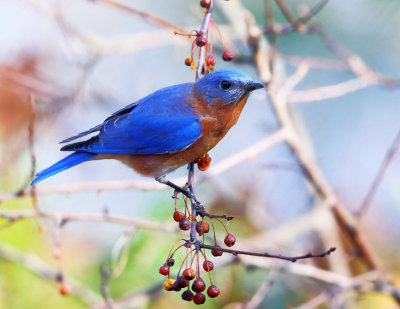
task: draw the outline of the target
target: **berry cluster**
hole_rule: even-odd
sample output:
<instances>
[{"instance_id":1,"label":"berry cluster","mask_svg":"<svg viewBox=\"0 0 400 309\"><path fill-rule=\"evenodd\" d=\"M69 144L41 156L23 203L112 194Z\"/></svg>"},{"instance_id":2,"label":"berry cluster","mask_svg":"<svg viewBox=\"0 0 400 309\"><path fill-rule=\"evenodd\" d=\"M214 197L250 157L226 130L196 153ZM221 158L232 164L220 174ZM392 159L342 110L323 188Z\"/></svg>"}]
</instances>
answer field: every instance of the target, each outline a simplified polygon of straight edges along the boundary
<instances>
[{"instance_id":1,"label":"berry cluster","mask_svg":"<svg viewBox=\"0 0 400 309\"><path fill-rule=\"evenodd\" d=\"M214 70L214 67L216 63L216 60L212 54L212 48L213 44L212 37L212 31L213 27L216 29L221 40L224 51L221 58L225 61L230 61L234 59L233 53L226 49L223 38L219 29L215 22L210 17L210 31L206 33L200 31L194 30L187 34L183 34L175 32L177 34L195 38L193 41L191 51L191 55L184 60L185 65L190 66L193 70L198 64L199 57L197 57L196 63L194 60L194 53L197 47L205 47L205 67L201 70L203 75L205 75L209 72ZM211 0L200 0L200 6L206 9L205 13L209 8L211 4ZM210 33L210 39L208 37Z\"/></svg>"},{"instance_id":2,"label":"berry cluster","mask_svg":"<svg viewBox=\"0 0 400 309\"><path fill-rule=\"evenodd\" d=\"M224 223L218 217L204 213L199 213L202 217L201 221L197 221L195 217L191 215L187 205L187 198L182 194L185 207L185 211L181 212L177 210L177 204L178 194L175 195L175 210L173 214L173 219L178 222L181 230L186 231L191 228L191 224L194 223L196 234L202 240L188 240L180 239L175 242L165 262L159 269L160 274L168 277L164 283L164 289L168 291L178 291L184 290L181 295L182 299L186 301L192 301L196 304L203 304L206 300L206 296L204 292L211 298L215 298L220 294L220 290L217 286L213 284L210 272L214 269L214 265L212 261L207 258L206 249L201 246L205 243L205 235L210 232L210 224L206 222L204 217L208 217L210 221L213 233L214 243L213 248L211 251L212 256L217 257L223 254L220 247L217 243L213 219L221 223L227 233L223 241L227 247L231 247L235 244L236 240L235 236L229 233ZM186 250L186 254L184 259L181 263L175 279L171 278L170 270L175 264L174 255L179 249ZM208 288L204 280L201 276L201 270L208 274L210 284ZM184 243L177 246L180 241ZM203 260L201 264L200 259Z\"/></svg>"}]
</instances>

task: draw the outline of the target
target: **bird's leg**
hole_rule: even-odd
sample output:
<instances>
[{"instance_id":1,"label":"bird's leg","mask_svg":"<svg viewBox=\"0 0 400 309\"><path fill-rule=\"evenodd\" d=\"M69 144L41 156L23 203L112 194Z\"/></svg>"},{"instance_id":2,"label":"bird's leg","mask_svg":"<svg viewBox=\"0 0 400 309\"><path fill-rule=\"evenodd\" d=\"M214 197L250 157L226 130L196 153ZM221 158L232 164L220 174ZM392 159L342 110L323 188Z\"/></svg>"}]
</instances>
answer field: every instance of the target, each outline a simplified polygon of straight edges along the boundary
<instances>
[{"instance_id":1,"label":"bird's leg","mask_svg":"<svg viewBox=\"0 0 400 309\"><path fill-rule=\"evenodd\" d=\"M176 191L177 191L183 194L188 198L189 198L192 203L200 210L204 208L204 206L196 199L195 195L188 190L187 191L188 185L187 183L183 188L173 183L166 178L166 175L162 175L164 176L156 177L155 180L172 188Z\"/></svg>"}]
</instances>

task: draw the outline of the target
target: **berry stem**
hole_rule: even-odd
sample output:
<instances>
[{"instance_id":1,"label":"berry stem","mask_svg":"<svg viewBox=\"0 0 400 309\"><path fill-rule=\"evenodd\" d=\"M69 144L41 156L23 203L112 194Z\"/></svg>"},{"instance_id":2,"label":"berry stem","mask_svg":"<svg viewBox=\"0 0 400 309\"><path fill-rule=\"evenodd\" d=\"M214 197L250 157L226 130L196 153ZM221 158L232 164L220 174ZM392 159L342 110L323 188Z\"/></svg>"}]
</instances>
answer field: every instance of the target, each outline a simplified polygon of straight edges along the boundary
<instances>
[{"instance_id":1,"label":"berry stem","mask_svg":"<svg viewBox=\"0 0 400 309\"><path fill-rule=\"evenodd\" d=\"M225 43L222 35L219 28L212 18L210 20L210 25L214 26L217 30L220 38L221 40L221 41L224 51L226 51Z\"/></svg>"},{"instance_id":2,"label":"berry stem","mask_svg":"<svg viewBox=\"0 0 400 309\"><path fill-rule=\"evenodd\" d=\"M213 223L212 218L210 218L210 222L212 226L213 231L214 241L215 245L217 245L216 239L215 228Z\"/></svg>"},{"instance_id":3,"label":"berry stem","mask_svg":"<svg viewBox=\"0 0 400 309\"><path fill-rule=\"evenodd\" d=\"M217 220L218 220L219 223L223 226L227 233L228 235L229 233L225 225L219 218L214 218Z\"/></svg>"},{"instance_id":4,"label":"berry stem","mask_svg":"<svg viewBox=\"0 0 400 309\"><path fill-rule=\"evenodd\" d=\"M183 246L185 245L183 244L179 246L172 252L172 255L170 250L170 253L169 258L172 258L177 250L178 250Z\"/></svg>"}]
</instances>

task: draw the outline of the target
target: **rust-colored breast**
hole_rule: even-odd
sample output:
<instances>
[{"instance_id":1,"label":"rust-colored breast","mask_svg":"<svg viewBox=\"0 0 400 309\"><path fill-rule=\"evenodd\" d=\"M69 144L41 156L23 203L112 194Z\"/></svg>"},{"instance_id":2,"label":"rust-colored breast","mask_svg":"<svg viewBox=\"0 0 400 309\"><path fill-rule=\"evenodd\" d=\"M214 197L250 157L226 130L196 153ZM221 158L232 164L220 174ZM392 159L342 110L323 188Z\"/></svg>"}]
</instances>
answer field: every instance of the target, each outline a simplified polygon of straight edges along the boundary
<instances>
[{"instance_id":1,"label":"rust-colored breast","mask_svg":"<svg viewBox=\"0 0 400 309\"><path fill-rule=\"evenodd\" d=\"M202 134L199 139L187 148L181 151L174 153L146 155L113 155L112 158L118 159L132 168L139 173L148 176L152 176L156 177L164 175L174 170L179 167L195 160L205 153L212 149L226 134L233 125L237 122L241 112L247 100L248 96L244 96L237 104L233 104L227 105L218 100L214 100L214 105L207 104L199 95L195 95L190 102L195 108L196 114L198 114L201 122Z\"/></svg>"}]
</instances>

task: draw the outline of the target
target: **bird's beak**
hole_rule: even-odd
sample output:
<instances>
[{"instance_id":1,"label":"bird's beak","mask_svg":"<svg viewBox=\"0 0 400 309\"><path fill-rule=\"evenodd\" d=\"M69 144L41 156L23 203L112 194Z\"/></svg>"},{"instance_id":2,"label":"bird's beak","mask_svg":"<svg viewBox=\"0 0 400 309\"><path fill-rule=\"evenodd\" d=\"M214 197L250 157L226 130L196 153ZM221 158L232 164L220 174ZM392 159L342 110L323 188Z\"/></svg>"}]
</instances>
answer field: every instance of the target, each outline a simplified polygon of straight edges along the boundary
<instances>
[{"instance_id":1,"label":"bird's beak","mask_svg":"<svg viewBox=\"0 0 400 309\"><path fill-rule=\"evenodd\" d=\"M260 83L256 83L254 82L252 83L245 86L247 87L245 87L247 91L253 91L264 87L264 85Z\"/></svg>"}]
</instances>

